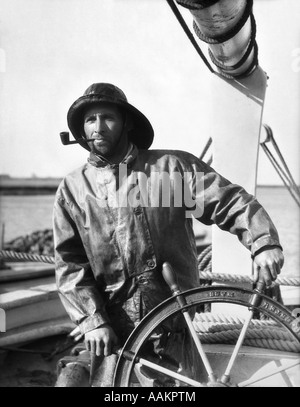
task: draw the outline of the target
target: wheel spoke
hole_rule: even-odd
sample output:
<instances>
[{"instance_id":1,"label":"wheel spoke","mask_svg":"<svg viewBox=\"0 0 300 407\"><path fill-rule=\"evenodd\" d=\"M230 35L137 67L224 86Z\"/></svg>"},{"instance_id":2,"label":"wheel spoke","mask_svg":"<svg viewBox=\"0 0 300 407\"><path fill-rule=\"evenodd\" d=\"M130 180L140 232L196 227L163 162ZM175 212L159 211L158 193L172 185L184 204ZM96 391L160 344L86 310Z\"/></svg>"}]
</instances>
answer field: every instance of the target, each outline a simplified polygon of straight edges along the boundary
<instances>
[{"instance_id":1,"label":"wheel spoke","mask_svg":"<svg viewBox=\"0 0 300 407\"><path fill-rule=\"evenodd\" d=\"M230 379L230 374L237 357L240 349L244 340L246 333L253 316L253 311L251 311L243 326L241 331L234 349L224 374L221 379L222 384L223 383L227 383Z\"/></svg>"},{"instance_id":2,"label":"wheel spoke","mask_svg":"<svg viewBox=\"0 0 300 407\"><path fill-rule=\"evenodd\" d=\"M183 314L185 318L187 324L189 328L191 334L196 346L201 358L207 372L209 379L211 382L215 382L216 378L209 361L203 348L201 342L197 333L194 327L190 316L187 311L184 311Z\"/></svg>"},{"instance_id":3,"label":"wheel spoke","mask_svg":"<svg viewBox=\"0 0 300 407\"><path fill-rule=\"evenodd\" d=\"M147 359L140 358L138 364L143 365L141 366L146 366L158 372L163 373L170 377L174 378L180 381L195 387L203 387L203 385L199 382L182 375L176 372L171 371L171 370L158 365L152 362L145 360Z\"/></svg>"},{"instance_id":4,"label":"wheel spoke","mask_svg":"<svg viewBox=\"0 0 300 407\"><path fill-rule=\"evenodd\" d=\"M210 364L204 351L200 340L197 334L187 309L186 310L187 302L184 296L178 286L176 280L175 274L170 264L166 262L163 264L163 268L162 272L163 276L178 304L182 308L182 312L188 327L196 346L199 353L208 375L209 380L212 382L216 382L216 378Z\"/></svg>"},{"instance_id":5,"label":"wheel spoke","mask_svg":"<svg viewBox=\"0 0 300 407\"><path fill-rule=\"evenodd\" d=\"M250 323L253 317L254 313L254 307L257 306L260 300L259 294L263 292L265 287L265 283L262 275L261 275L254 291L254 294L251 299L251 306L249 315L244 324L241 331L239 336L235 347L228 364L226 370L221 379L222 384L228 383L230 379L230 373L236 360L239 351L241 347L243 342Z\"/></svg>"},{"instance_id":6,"label":"wheel spoke","mask_svg":"<svg viewBox=\"0 0 300 407\"><path fill-rule=\"evenodd\" d=\"M128 351L123 353L123 357L127 358L125 359L133 360L136 366L138 367L145 366L150 368L160 373L163 373L170 377L174 378L180 381L195 387L204 387L201 383L195 380L189 378L171 370L162 366L135 355Z\"/></svg>"}]
</instances>

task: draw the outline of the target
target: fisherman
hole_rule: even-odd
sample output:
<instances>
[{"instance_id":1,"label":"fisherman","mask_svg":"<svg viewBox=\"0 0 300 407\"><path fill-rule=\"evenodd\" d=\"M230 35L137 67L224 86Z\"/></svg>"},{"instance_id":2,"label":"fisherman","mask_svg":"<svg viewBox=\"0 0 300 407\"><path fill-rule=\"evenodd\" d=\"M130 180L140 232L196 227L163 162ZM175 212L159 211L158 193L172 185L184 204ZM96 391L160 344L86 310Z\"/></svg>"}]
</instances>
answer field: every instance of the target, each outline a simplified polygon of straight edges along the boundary
<instances>
[{"instance_id":1,"label":"fisherman","mask_svg":"<svg viewBox=\"0 0 300 407\"><path fill-rule=\"evenodd\" d=\"M199 277L196 246L192 224L192 217L206 225L215 224L223 230L234 234L251 253L255 267L255 280L260 273L268 287L280 272L284 259L276 228L267 213L257 200L240 186L230 182L192 154L182 151L149 149L153 141L154 133L151 124L141 111L129 103L123 91L110 83L94 83L71 106L67 115L68 125L74 137L89 153L88 162L65 177L57 190L53 215L56 274L56 281L61 300L72 321L79 326L87 350L105 359L112 355L114 347L122 346L134 328L145 315L157 305L170 296L170 290L162 276L163 263L169 262L175 272L179 287L183 290L199 287ZM188 335L180 320L176 320L161 327L157 340L149 345L149 352L185 371L196 372L195 359L186 350L191 348Z\"/></svg>"}]
</instances>

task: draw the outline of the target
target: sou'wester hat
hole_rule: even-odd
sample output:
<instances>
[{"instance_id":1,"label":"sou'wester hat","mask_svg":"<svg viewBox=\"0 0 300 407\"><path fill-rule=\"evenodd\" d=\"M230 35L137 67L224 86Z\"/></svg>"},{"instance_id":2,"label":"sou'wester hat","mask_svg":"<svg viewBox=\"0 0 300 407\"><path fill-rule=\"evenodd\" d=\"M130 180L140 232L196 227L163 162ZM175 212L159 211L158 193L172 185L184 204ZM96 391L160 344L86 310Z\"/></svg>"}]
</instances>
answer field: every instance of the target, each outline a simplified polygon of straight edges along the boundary
<instances>
[{"instance_id":1,"label":"sou'wester hat","mask_svg":"<svg viewBox=\"0 0 300 407\"><path fill-rule=\"evenodd\" d=\"M152 144L154 136L154 132L152 126L147 118L139 110L129 103L123 91L114 85L107 83L94 83L86 89L83 95L74 102L69 109L67 116L68 125L75 139L80 141L81 146L90 151L89 145L84 141L83 118L84 113L87 107L93 104L103 102L110 103L119 106L124 111L130 113L133 121L133 128L128 133L129 138L139 149L148 149Z\"/></svg>"}]
</instances>

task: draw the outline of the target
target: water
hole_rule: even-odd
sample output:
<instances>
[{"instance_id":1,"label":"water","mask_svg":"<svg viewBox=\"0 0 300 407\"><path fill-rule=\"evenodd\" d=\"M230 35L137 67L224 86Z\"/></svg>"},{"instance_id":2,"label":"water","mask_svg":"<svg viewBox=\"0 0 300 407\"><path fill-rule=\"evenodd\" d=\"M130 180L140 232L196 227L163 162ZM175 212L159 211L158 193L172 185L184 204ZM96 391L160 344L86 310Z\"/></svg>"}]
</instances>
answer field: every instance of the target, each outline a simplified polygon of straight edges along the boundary
<instances>
[{"instance_id":1,"label":"water","mask_svg":"<svg viewBox=\"0 0 300 407\"><path fill-rule=\"evenodd\" d=\"M21 195L23 196L16 195L11 196L0 196L0 221L5 224L5 243L17 237L26 235L38 230L42 230L52 228L52 209L54 201L54 195Z\"/></svg>"},{"instance_id":2,"label":"water","mask_svg":"<svg viewBox=\"0 0 300 407\"><path fill-rule=\"evenodd\" d=\"M282 274L291 276L300 277L300 210L296 203L291 196L286 188L272 187L259 187L257 191L257 198L268 212L274 222L279 234L281 243L284 249L285 263L282 270Z\"/></svg>"},{"instance_id":3,"label":"water","mask_svg":"<svg viewBox=\"0 0 300 407\"><path fill-rule=\"evenodd\" d=\"M286 275L299 277L300 273L300 259L299 252L300 242L300 231L299 227L300 221L300 210L288 192L284 187L258 187L257 194L257 198L264 206L273 220L278 230L285 255L285 265L282 271ZM54 195L35 195L31 196L0 196L0 221L5 223L5 241L9 241L17 237L26 235L38 230L48 229L52 227L52 210L54 199Z\"/></svg>"}]
</instances>

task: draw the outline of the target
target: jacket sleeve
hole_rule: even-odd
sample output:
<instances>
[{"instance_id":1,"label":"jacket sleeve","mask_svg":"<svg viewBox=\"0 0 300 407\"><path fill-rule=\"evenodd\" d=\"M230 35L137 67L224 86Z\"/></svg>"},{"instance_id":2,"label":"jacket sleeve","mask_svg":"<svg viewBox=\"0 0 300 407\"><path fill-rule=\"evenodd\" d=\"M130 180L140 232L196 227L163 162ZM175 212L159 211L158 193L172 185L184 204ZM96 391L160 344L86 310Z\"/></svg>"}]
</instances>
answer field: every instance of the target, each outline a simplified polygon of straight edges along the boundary
<instances>
[{"instance_id":1,"label":"jacket sleeve","mask_svg":"<svg viewBox=\"0 0 300 407\"><path fill-rule=\"evenodd\" d=\"M243 245L250 250L253 257L261 249L268 246L276 246L281 247L277 230L270 217L266 211L253 195L247 193L245 189L237 184L233 184L204 163L202 161L198 169L197 167L199 184L195 192L196 201L200 209L200 215L197 219L207 225L215 224L222 229L236 235Z\"/></svg>"},{"instance_id":2,"label":"jacket sleeve","mask_svg":"<svg viewBox=\"0 0 300 407\"><path fill-rule=\"evenodd\" d=\"M105 310L105 305L103 296L97 285L75 223L70 214L66 200L57 193L54 205L53 214L53 225L56 275L56 283L61 301L72 321L78 325L83 334L98 327L105 323L109 323L109 319Z\"/></svg>"}]
</instances>

